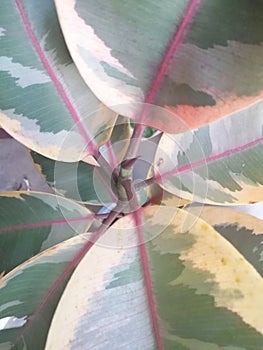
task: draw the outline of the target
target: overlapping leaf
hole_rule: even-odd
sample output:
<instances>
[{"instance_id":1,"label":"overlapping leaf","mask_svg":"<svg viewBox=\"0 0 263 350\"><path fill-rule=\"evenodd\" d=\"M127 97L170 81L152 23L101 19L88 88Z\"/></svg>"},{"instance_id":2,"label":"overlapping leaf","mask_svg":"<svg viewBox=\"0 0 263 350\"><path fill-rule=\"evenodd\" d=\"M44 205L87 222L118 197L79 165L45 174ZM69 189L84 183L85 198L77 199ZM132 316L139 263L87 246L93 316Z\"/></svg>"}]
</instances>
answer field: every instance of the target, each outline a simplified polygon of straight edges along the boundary
<instances>
[{"instance_id":1,"label":"overlapping leaf","mask_svg":"<svg viewBox=\"0 0 263 350\"><path fill-rule=\"evenodd\" d=\"M250 104L262 99L263 77L262 73L263 45L263 7L260 1L253 2L249 0L239 1L218 0L214 1L206 0L167 0L160 2L124 0L120 2L112 0L107 1L75 0L55 0L60 21L65 38L73 58L83 78L100 100L120 113L164 131L176 133L187 127L195 128L214 120L246 108L250 109ZM160 106L173 113L165 113L151 109L140 114L142 102ZM186 125L178 123L178 117L184 121Z\"/></svg>"},{"instance_id":2,"label":"overlapping leaf","mask_svg":"<svg viewBox=\"0 0 263 350\"><path fill-rule=\"evenodd\" d=\"M263 197L263 164L262 160L263 152L263 115L262 111L263 101L254 104L249 111L245 109L239 115L234 114L191 132L178 135L163 134L155 159L155 169L157 181L168 191L192 201L197 201L222 204L229 204L248 203L262 201Z\"/></svg>"},{"instance_id":3,"label":"overlapping leaf","mask_svg":"<svg viewBox=\"0 0 263 350\"><path fill-rule=\"evenodd\" d=\"M44 348L47 334L53 314L66 283L71 273L66 274L55 289L54 283L85 244L87 241L84 236L77 236L45 251L19 266L4 277L0 279L0 298L1 302L0 309L0 349L33 350L40 350Z\"/></svg>"},{"instance_id":4,"label":"overlapping leaf","mask_svg":"<svg viewBox=\"0 0 263 350\"><path fill-rule=\"evenodd\" d=\"M111 180L111 174L109 174L101 167L93 166L82 161L72 163L55 161L40 155L38 153L31 151L31 155L36 166L40 173L53 189L57 192L69 198L72 198L78 201L83 201L90 204L99 205L105 205L117 201L116 189ZM122 159L129 143L130 127L129 122L122 117L118 117L117 123L114 127L109 141L101 149L101 154L111 165L113 169L116 168L119 163Z\"/></svg>"},{"instance_id":5,"label":"overlapping leaf","mask_svg":"<svg viewBox=\"0 0 263 350\"><path fill-rule=\"evenodd\" d=\"M263 343L262 295L263 289L263 279L252 265L225 239L202 220L198 219L188 232L183 232L183 226L191 215L185 211L179 210L172 212L170 207L153 206L144 210L142 226L135 227L132 217L122 218L112 227L108 231L87 254L74 273L61 299L50 328L46 349L82 349L103 348L117 349L121 348L160 349L228 349L251 350L260 349ZM146 245L137 245L143 239Z\"/></svg>"},{"instance_id":6,"label":"overlapping leaf","mask_svg":"<svg viewBox=\"0 0 263 350\"><path fill-rule=\"evenodd\" d=\"M57 20L55 8L52 0L16 0L12 1L2 0L0 6L0 44L1 48L0 61L0 121L3 128L15 138L30 148L50 158L68 161L76 161L93 152L97 145L105 143L111 134L111 126L115 119L115 114L103 106L82 80L66 48Z\"/></svg>"},{"instance_id":7,"label":"overlapping leaf","mask_svg":"<svg viewBox=\"0 0 263 350\"><path fill-rule=\"evenodd\" d=\"M74 202L54 195L35 192L10 192L8 193L1 193L0 200L0 254L1 260L0 269L0 273L6 273L18 265L42 251L52 246L73 236L86 232L93 220L93 216L90 211Z\"/></svg>"},{"instance_id":8,"label":"overlapping leaf","mask_svg":"<svg viewBox=\"0 0 263 350\"><path fill-rule=\"evenodd\" d=\"M220 216L217 207L206 206L202 208L201 214L201 218L206 221L235 247L236 247L246 260L252 264L259 273L263 277L263 221L251 215L227 208L220 209Z\"/></svg>"}]
</instances>

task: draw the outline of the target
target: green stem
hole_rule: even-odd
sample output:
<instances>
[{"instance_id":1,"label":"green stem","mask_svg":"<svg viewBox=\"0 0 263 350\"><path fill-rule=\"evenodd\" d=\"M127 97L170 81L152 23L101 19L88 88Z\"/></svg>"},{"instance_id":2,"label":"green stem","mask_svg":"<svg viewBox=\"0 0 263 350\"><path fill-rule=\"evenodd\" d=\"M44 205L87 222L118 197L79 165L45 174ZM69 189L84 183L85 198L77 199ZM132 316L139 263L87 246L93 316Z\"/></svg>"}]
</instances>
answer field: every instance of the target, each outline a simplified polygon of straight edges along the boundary
<instances>
[{"instance_id":1,"label":"green stem","mask_svg":"<svg viewBox=\"0 0 263 350\"><path fill-rule=\"evenodd\" d=\"M145 127L144 125L140 124L135 124L135 126L133 132L128 148L124 157L124 160L128 160L136 158L138 156L137 152L138 153L139 146L142 138ZM134 167L133 166L132 164L130 168Z\"/></svg>"}]
</instances>

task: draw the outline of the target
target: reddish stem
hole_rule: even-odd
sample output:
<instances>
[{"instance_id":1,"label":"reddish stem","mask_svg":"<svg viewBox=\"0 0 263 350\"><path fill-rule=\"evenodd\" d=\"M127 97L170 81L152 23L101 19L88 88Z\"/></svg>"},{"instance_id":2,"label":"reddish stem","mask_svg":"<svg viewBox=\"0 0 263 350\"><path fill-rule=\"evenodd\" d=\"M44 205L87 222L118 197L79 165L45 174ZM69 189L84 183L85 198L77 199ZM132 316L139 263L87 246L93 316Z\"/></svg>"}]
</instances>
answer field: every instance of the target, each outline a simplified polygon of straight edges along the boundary
<instances>
[{"instance_id":1,"label":"reddish stem","mask_svg":"<svg viewBox=\"0 0 263 350\"><path fill-rule=\"evenodd\" d=\"M133 159L137 157L138 150L140 143L144 130L145 126L141 124L137 124L136 122L133 132L128 148L124 157L124 161L125 160Z\"/></svg>"}]
</instances>

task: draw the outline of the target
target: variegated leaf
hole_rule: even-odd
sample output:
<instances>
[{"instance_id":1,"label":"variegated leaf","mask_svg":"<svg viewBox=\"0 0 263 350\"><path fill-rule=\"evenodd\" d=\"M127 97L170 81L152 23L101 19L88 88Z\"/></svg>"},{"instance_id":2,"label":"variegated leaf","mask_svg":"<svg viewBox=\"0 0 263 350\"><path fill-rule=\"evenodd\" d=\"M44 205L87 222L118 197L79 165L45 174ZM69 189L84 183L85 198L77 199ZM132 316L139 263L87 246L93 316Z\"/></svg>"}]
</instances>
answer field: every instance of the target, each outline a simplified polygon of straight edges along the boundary
<instances>
[{"instance_id":1,"label":"variegated leaf","mask_svg":"<svg viewBox=\"0 0 263 350\"><path fill-rule=\"evenodd\" d=\"M77 236L47 250L34 257L10 272L10 273L0 279L0 350L7 350L13 349L18 350L40 350L44 349L47 333L57 304L71 273L65 273L57 285L54 285L57 279L63 272L71 262L87 241L84 236Z\"/></svg>"},{"instance_id":2,"label":"variegated leaf","mask_svg":"<svg viewBox=\"0 0 263 350\"><path fill-rule=\"evenodd\" d=\"M210 206L203 206L201 213L201 218L203 219L211 225L225 238L244 256L246 260L252 264L263 278L263 220L257 218L251 215L227 208L220 208L220 215L218 212L218 207Z\"/></svg>"},{"instance_id":3,"label":"variegated leaf","mask_svg":"<svg viewBox=\"0 0 263 350\"><path fill-rule=\"evenodd\" d=\"M191 202L187 200L176 196L167 191L163 190L163 188L156 184L154 184L147 187L147 193L149 200L150 203L153 204L164 205L173 207L173 210L177 210L175 209L179 207L183 207L186 205L190 203Z\"/></svg>"},{"instance_id":4,"label":"variegated leaf","mask_svg":"<svg viewBox=\"0 0 263 350\"><path fill-rule=\"evenodd\" d=\"M123 159L127 150L130 141L131 131L130 120L119 115L114 126L109 140L106 144L101 147L101 153L104 157L109 163L114 170L118 165Z\"/></svg>"},{"instance_id":5,"label":"variegated leaf","mask_svg":"<svg viewBox=\"0 0 263 350\"><path fill-rule=\"evenodd\" d=\"M124 0L117 2L113 0L106 1L76 0L55 0L62 29L72 56L82 76L100 100L117 111L136 120L164 131L176 133L187 127L194 128L235 112L238 114L244 108L250 110L250 104L262 99L263 77L262 61L263 57L263 8L260 1L255 2L234 0L230 5L228 0L213 1L207 0L167 0L159 2ZM141 103L154 104L165 108L168 113L145 108L141 111ZM186 124L180 123L178 119L182 119Z\"/></svg>"},{"instance_id":6,"label":"variegated leaf","mask_svg":"<svg viewBox=\"0 0 263 350\"><path fill-rule=\"evenodd\" d=\"M38 153L30 151L31 156L37 169L43 177L48 183L58 194L75 200L81 202L94 205L106 205L117 201L116 186L111 181L111 179L102 167L93 166L82 161L78 162L65 162L55 161L40 155Z\"/></svg>"},{"instance_id":7,"label":"variegated leaf","mask_svg":"<svg viewBox=\"0 0 263 350\"><path fill-rule=\"evenodd\" d=\"M0 122L3 128L15 138L30 148L50 158L68 161L76 161L94 152L98 145L106 142L111 132L111 126L115 119L115 113L103 106L82 80L66 48L57 20L55 8L52 0L16 0L12 1L2 0L0 6L0 44L1 48L0 59Z\"/></svg>"},{"instance_id":8,"label":"variegated leaf","mask_svg":"<svg viewBox=\"0 0 263 350\"><path fill-rule=\"evenodd\" d=\"M109 176L102 167L93 166L82 161L72 163L55 161L40 155L32 150L30 153L36 167L42 176L55 191L60 194L78 201L82 201L94 205L106 205L117 201L117 190ZM130 123L122 117L118 117L117 124L115 124L110 140L105 145L100 148L100 152L112 167L112 169L116 168L123 157L129 143L130 129Z\"/></svg>"},{"instance_id":9,"label":"variegated leaf","mask_svg":"<svg viewBox=\"0 0 263 350\"><path fill-rule=\"evenodd\" d=\"M263 115L262 111L263 101L254 104L249 111L245 108L239 115L234 114L191 132L180 134L164 134L159 144L155 160L155 175L157 180L164 189L188 200L210 203L225 204L253 203L263 200L263 127Z\"/></svg>"},{"instance_id":10,"label":"variegated leaf","mask_svg":"<svg viewBox=\"0 0 263 350\"><path fill-rule=\"evenodd\" d=\"M263 301L263 279L259 274L229 242L202 220L198 219L188 232L183 232L184 225L191 215L182 209L171 212L171 208L164 206L153 206L116 222L87 254L75 271L60 301L52 322L45 350L88 349L189 349L193 350L216 349L254 350L263 347L263 321L262 317ZM122 246L123 242L129 242L130 247Z\"/></svg>"},{"instance_id":11,"label":"variegated leaf","mask_svg":"<svg viewBox=\"0 0 263 350\"><path fill-rule=\"evenodd\" d=\"M6 273L31 257L48 248L75 235L81 234L87 231L90 225L94 220L94 216L89 210L73 201L60 197L54 195L35 192L8 192L0 194L0 255L1 259L0 266L0 273Z\"/></svg>"}]
</instances>

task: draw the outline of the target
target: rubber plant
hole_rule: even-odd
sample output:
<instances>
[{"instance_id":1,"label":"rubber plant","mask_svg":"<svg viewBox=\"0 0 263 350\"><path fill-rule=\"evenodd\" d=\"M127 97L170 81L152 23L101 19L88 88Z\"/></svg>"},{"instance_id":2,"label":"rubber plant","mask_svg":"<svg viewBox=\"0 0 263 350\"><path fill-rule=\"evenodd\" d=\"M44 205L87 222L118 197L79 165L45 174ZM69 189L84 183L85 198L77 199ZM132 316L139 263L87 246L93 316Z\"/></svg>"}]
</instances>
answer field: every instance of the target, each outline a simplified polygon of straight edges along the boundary
<instances>
[{"instance_id":1,"label":"rubber plant","mask_svg":"<svg viewBox=\"0 0 263 350\"><path fill-rule=\"evenodd\" d=\"M63 349L197 349L254 350L263 349L263 224L261 220L225 206L261 202L263 197L263 98L263 2L258 0L165 0L161 1L107 0L0 0L0 124L8 133L27 147L37 169L50 186L50 193L33 192L28 181L28 190L0 193L0 349L54 350Z\"/></svg>"}]
</instances>

